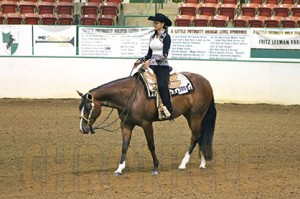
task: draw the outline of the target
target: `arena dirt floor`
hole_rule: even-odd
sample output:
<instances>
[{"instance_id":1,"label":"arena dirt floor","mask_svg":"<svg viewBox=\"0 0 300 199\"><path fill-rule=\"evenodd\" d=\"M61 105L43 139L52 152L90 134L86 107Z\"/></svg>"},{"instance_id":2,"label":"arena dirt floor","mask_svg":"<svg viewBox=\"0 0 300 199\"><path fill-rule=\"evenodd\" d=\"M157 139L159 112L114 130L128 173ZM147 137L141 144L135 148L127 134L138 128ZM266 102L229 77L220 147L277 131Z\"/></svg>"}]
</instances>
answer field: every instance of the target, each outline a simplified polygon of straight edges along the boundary
<instances>
[{"instance_id":1,"label":"arena dirt floor","mask_svg":"<svg viewBox=\"0 0 300 199\"><path fill-rule=\"evenodd\" d=\"M138 126L134 131L131 145L128 152L126 169L121 177L113 177L113 172L117 168L121 150L121 133L97 131L95 135L84 135L79 132L79 100L36 100L14 99L0 99L0 195L2 199L18 198L22 199L59 198L109 199L118 198L164 198L168 199L185 198L281 198L300 198L300 106L256 105L217 104L218 115L214 143L214 159L208 163L206 169L199 170L198 147L194 152L185 171L181 171L177 169L188 147L190 138L190 132L183 117L177 118L174 123L167 122L159 122L154 124L157 155L160 161L160 167L161 173L157 176L151 176L152 162L142 130ZM111 109L104 108L100 121ZM116 117L115 113L112 118Z\"/></svg>"}]
</instances>

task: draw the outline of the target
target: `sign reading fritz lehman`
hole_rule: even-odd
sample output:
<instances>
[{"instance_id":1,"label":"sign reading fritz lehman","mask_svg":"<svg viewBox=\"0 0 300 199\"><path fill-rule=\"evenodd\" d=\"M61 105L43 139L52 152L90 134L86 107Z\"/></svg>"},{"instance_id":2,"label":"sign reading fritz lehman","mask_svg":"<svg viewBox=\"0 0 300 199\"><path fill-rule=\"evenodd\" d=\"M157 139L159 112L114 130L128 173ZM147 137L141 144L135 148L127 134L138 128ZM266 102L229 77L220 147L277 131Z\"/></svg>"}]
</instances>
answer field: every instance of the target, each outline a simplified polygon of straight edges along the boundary
<instances>
[{"instance_id":1,"label":"sign reading fritz lehman","mask_svg":"<svg viewBox=\"0 0 300 199\"><path fill-rule=\"evenodd\" d=\"M290 28L274 29L268 28L270 29L251 29L251 58L261 58L269 60L270 58L277 59L300 59L300 33L299 29L294 28Z\"/></svg>"},{"instance_id":2,"label":"sign reading fritz lehman","mask_svg":"<svg viewBox=\"0 0 300 199\"><path fill-rule=\"evenodd\" d=\"M260 49L300 49L300 30L298 29L263 29L259 28L261 29L252 29L252 31L251 48Z\"/></svg>"},{"instance_id":3,"label":"sign reading fritz lehman","mask_svg":"<svg viewBox=\"0 0 300 199\"><path fill-rule=\"evenodd\" d=\"M33 26L34 32L34 44L33 42L34 50L34 55L58 56L75 56L76 54L76 26Z\"/></svg>"},{"instance_id":4,"label":"sign reading fritz lehman","mask_svg":"<svg viewBox=\"0 0 300 199\"><path fill-rule=\"evenodd\" d=\"M24 56L28 55L32 55L32 31L31 26L14 25L12 26L0 26L0 45L1 43L0 51L0 55L12 56L13 55L20 55Z\"/></svg>"}]
</instances>

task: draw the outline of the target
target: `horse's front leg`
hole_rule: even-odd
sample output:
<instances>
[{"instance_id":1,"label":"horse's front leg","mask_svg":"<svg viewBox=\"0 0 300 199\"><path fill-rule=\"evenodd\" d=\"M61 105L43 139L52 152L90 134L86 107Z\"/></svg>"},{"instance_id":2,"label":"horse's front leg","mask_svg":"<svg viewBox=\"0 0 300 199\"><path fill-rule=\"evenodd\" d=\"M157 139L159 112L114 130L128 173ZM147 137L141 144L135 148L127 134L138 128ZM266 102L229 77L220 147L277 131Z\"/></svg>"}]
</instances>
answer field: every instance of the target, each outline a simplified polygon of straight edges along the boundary
<instances>
[{"instance_id":1,"label":"horse's front leg","mask_svg":"<svg viewBox=\"0 0 300 199\"><path fill-rule=\"evenodd\" d=\"M148 123L143 125L143 129L147 140L148 148L150 151L153 159L154 169L152 173L153 175L157 175L159 174L158 165L159 167L159 162L155 152L155 146L153 132L153 128L152 123Z\"/></svg>"},{"instance_id":2,"label":"horse's front leg","mask_svg":"<svg viewBox=\"0 0 300 199\"><path fill-rule=\"evenodd\" d=\"M124 123L121 129L122 131L122 153L118 168L117 169L114 173L115 176L119 176L122 175L122 170L125 169L126 156L130 142L132 134L132 131L134 127L134 125L132 125Z\"/></svg>"}]
</instances>

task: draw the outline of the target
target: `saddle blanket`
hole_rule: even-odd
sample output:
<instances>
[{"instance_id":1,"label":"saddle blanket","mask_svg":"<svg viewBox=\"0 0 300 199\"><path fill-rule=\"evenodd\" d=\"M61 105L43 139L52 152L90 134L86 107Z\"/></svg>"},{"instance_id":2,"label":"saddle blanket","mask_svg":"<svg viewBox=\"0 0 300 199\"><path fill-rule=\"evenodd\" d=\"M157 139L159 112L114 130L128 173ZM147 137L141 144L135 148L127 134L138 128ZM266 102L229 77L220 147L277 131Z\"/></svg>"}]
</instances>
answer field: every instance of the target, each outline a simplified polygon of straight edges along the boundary
<instances>
[{"instance_id":1,"label":"saddle blanket","mask_svg":"<svg viewBox=\"0 0 300 199\"><path fill-rule=\"evenodd\" d=\"M170 74L170 79L169 90L171 95L173 96L185 94L192 92L194 89L194 87L191 81L184 75L180 73L172 73L174 74ZM157 94L157 83L156 76L153 71L149 68L142 72L139 72L139 75L145 87L148 99L151 98L156 98Z\"/></svg>"}]
</instances>

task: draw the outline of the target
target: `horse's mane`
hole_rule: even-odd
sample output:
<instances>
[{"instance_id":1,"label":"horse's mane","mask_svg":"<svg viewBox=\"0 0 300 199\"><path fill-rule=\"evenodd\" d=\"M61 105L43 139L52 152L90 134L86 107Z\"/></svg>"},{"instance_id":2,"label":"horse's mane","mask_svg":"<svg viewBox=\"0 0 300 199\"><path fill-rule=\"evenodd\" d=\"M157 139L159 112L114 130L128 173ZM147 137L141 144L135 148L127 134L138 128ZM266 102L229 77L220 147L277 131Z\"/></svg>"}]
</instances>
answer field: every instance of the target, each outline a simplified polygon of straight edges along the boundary
<instances>
[{"instance_id":1,"label":"horse's mane","mask_svg":"<svg viewBox=\"0 0 300 199\"><path fill-rule=\"evenodd\" d=\"M99 86L90 90L89 92L99 89L103 87L106 87L114 85L116 83L121 83L123 81L130 79L137 78L138 76L137 72L136 74L135 74L132 76L121 78L117 79L112 81Z\"/></svg>"}]
</instances>

